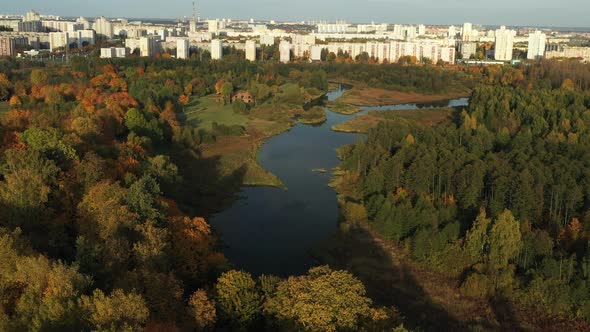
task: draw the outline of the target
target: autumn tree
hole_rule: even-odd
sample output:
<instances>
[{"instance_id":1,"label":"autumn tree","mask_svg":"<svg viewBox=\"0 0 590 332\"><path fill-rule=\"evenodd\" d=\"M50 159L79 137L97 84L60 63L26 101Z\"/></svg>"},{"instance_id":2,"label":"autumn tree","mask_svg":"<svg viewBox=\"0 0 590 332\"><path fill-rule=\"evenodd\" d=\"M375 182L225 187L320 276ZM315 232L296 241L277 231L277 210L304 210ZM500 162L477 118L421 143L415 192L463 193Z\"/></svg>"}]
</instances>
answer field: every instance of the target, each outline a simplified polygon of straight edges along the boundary
<instances>
[{"instance_id":1,"label":"autumn tree","mask_svg":"<svg viewBox=\"0 0 590 332\"><path fill-rule=\"evenodd\" d=\"M233 92L234 88L232 83L230 82L224 82L221 88L221 94L223 98L224 102L224 104L231 103L231 96Z\"/></svg>"},{"instance_id":2,"label":"autumn tree","mask_svg":"<svg viewBox=\"0 0 590 332\"><path fill-rule=\"evenodd\" d=\"M312 331L328 331L332 332L342 330L359 330L361 322L372 315L371 300L366 297L366 292L362 283L348 272L344 271L334 271L326 266L311 268L307 276L291 277L279 284L275 296L265 303L265 312L274 314L281 320L295 323L297 329Z\"/></svg>"},{"instance_id":3,"label":"autumn tree","mask_svg":"<svg viewBox=\"0 0 590 332\"><path fill-rule=\"evenodd\" d=\"M0 73L0 101L8 100L10 97L12 86L12 85L5 73Z\"/></svg>"},{"instance_id":4,"label":"autumn tree","mask_svg":"<svg viewBox=\"0 0 590 332\"><path fill-rule=\"evenodd\" d=\"M189 305L190 315L194 318L197 331L203 331L208 330L214 327L217 317L215 306L215 302L208 297L207 293L203 290L199 289L192 294L190 298L188 303Z\"/></svg>"},{"instance_id":5,"label":"autumn tree","mask_svg":"<svg viewBox=\"0 0 590 332\"><path fill-rule=\"evenodd\" d=\"M233 270L223 273L218 279L215 287L216 291L216 302L219 309L220 317L230 324L234 324L241 327L247 327L260 317L262 306L262 300L257 288L256 283L250 274L246 272Z\"/></svg>"},{"instance_id":6,"label":"autumn tree","mask_svg":"<svg viewBox=\"0 0 590 332\"><path fill-rule=\"evenodd\" d=\"M114 290L109 296L105 295L102 291L97 289L91 296L81 296L80 305L87 323L87 328L92 330L111 331L142 331L147 321L149 314L148 309L144 300L140 295L133 293L125 293L119 289Z\"/></svg>"}]
</instances>

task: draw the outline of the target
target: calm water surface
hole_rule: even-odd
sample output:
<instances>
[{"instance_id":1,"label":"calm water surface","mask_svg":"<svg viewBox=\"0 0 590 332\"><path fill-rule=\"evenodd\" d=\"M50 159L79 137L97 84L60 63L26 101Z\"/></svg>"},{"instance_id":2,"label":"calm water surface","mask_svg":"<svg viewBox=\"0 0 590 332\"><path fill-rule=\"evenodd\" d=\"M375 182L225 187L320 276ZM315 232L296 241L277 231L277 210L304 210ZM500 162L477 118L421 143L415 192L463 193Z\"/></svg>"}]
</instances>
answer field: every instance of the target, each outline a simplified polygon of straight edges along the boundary
<instances>
[{"instance_id":1,"label":"calm water surface","mask_svg":"<svg viewBox=\"0 0 590 332\"><path fill-rule=\"evenodd\" d=\"M441 103L417 105L413 104L373 107L364 107L363 112L352 115L342 115L328 111L326 122L320 126L297 125L287 132L269 139L259 152L259 161L262 166L279 177L288 189L282 189L267 187L244 187L240 197L230 208L212 217L211 223L221 235L225 246L225 255L239 268L256 275L271 274L282 276L303 274L312 266L318 264L308 255L311 249L337 231L338 209L336 194L328 185L332 175L331 170L339 164L335 149L363 138L356 134L341 133L330 130L331 126L348 120L357 115L373 110L408 109L438 106L466 106L468 101L466 97ZM341 96L345 90L341 88L328 93L327 100L333 100ZM316 168L325 168L327 173L312 172Z\"/></svg>"}]
</instances>

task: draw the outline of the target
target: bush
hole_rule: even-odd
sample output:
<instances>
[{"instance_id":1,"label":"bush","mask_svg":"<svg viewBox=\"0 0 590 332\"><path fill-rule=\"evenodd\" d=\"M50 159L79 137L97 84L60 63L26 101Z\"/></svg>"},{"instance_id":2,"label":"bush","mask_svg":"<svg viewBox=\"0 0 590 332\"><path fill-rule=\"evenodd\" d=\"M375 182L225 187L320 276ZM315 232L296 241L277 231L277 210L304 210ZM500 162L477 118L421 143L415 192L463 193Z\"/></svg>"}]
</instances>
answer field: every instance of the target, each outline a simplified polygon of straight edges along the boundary
<instances>
[{"instance_id":1,"label":"bush","mask_svg":"<svg viewBox=\"0 0 590 332\"><path fill-rule=\"evenodd\" d=\"M239 99L235 101L234 101L232 105L232 109L234 113L239 114L247 115L249 113L248 110L248 105L243 101Z\"/></svg>"},{"instance_id":2,"label":"bush","mask_svg":"<svg viewBox=\"0 0 590 332\"><path fill-rule=\"evenodd\" d=\"M244 135L245 131L245 128L241 126L237 125L233 125L229 126L213 122L212 127L213 135L216 136L240 136Z\"/></svg>"}]
</instances>

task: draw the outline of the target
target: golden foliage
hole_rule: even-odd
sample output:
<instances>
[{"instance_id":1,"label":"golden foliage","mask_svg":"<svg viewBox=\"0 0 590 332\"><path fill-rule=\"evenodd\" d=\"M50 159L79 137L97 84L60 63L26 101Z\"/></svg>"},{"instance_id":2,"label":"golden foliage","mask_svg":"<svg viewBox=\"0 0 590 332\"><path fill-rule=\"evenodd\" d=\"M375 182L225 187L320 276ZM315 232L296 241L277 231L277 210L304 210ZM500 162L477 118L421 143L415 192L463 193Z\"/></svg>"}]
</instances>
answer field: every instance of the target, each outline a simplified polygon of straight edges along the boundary
<instances>
[{"instance_id":1,"label":"golden foliage","mask_svg":"<svg viewBox=\"0 0 590 332\"><path fill-rule=\"evenodd\" d=\"M194 319L198 331L205 330L214 327L217 317L217 315L214 301L209 299L205 291L201 289L199 289L191 295L188 303L191 309L191 315Z\"/></svg>"}]
</instances>

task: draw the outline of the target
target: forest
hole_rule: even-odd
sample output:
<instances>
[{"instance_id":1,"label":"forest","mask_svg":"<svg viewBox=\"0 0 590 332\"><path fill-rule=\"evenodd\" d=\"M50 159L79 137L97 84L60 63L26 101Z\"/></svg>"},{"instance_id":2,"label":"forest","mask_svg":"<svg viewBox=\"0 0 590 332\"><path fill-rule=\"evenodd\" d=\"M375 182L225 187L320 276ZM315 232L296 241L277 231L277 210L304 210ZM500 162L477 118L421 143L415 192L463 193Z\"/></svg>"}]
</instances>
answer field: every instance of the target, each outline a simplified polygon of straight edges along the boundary
<instances>
[{"instance_id":1,"label":"forest","mask_svg":"<svg viewBox=\"0 0 590 332\"><path fill-rule=\"evenodd\" d=\"M385 121L369 131L367 140L340 149L342 175L337 183L344 213L350 223L368 221L369 227L395 244L420 265L458 279L461 293L476 299L488 299L502 296L519 305L553 315L585 320L590 319L590 139L590 119L589 66L577 63L540 62L519 67L491 67L483 69L481 78L473 89L468 107L456 111L453 120L433 126L405 122Z\"/></svg>"}]
</instances>

